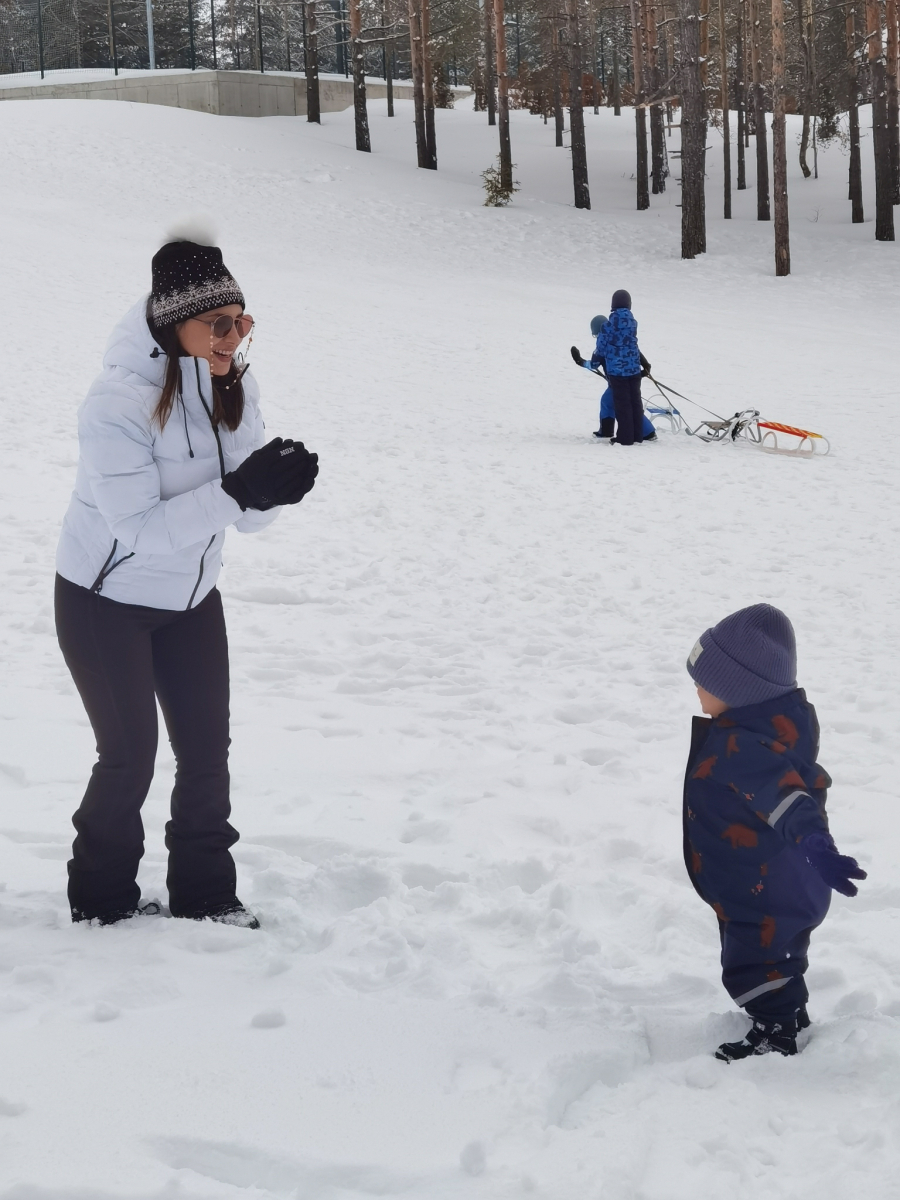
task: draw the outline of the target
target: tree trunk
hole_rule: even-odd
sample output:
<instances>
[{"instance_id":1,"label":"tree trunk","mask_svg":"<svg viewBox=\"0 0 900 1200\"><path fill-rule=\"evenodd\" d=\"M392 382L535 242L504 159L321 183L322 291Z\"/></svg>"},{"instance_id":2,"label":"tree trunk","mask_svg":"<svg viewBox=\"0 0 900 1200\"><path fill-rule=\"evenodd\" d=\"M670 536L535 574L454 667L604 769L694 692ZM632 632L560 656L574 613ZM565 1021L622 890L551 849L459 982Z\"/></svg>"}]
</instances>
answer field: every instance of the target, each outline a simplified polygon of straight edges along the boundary
<instances>
[{"instance_id":1,"label":"tree trunk","mask_svg":"<svg viewBox=\"0 0 900 1200\"><path fill-rule=\"evenodd\" d=\"M371 148L366 99L365 62L363 47L361 41L361 17L360 0L349 0L350 38L350 50L352 63L355 135L356 149L362 152L370 152Z\"/></svg>"},{"instance_id":2,"label":"tree trunk","mask_svg":"<svg viewBox=\"0 0 900 1200\"><path fill-rule=\"evenodd\" d=\"M756 146L757 180L757 220L766 221L771 219L770 209L768 156L764 91L762 81L762 57L758 0L750 0L751 44L755 136Z\"/></svg>"},{"instance_id":3,"label":"tree trunk","mask_svg":"<svg viewBox=\"0 0 900 1200\"><path fill-rule=\"evenodd\" d=\"M307 119L309 123L321 123L321 113L319 83L319 69L316 0L306 0L306 58L305 63L307 106Z\"/></svg>"},{"instance_id":4,"label":"tree trunk","mask_svg":"<svg viewBox=\"0 0 900 1200\"><path fill-rule=\"evenodd\" d=\"M776 276L786 276L790 274L790 259L786 137L784 84L785 80L784 19L784 0L772 0L773 100L773 171L775 260Z\"/></svg>"},{"instance_id":5,"label":"tree trunk","mask_svg":"<svg viewBox=\"0 0 900 1200\"><path fill-rule=\"evenodd\" d=\"M554 1L552 12L551 44L552 56L553 90L553 100L555 127L555 147L563 147L564 121L561 78L562 72L562 57L559 34L559 14Z\"/></svg>"},{"instance_id":6,"label":"tree trunk","mask_svg":"<svg viewBox=\"0 0 900 1200\"><path fill-rule=\"evenodd\" d=\"M389 38L387 30L388 26L387 0L382 0L382 11L381 15L382 35L384 46L384 58L387 110L387 116L391 118L395 117L393 86L395 54L395 44L393 34Z\"/></svg>"},{"instance_id":7,"label":"tree trunk","mask_svg":"<svg viewBox=\"0 0 900 1200\"><path fill-rule=\"evenodd\" d=\"M681 54L681 78L682 118L681 123L682 147L682 258L691 259L706 251L705 206L705 154L707 130L707 117L704 91L701 78L700 45L700 0L680 0Z\"/></svg>"},{"instance_id":8,"label":"tree trunk","mask_svg":"<svg viewBox=\"0 0 900 1200\"><path fill-rule=\"evenodd\" d=\"M496 46L496 56L498 83L498 114L500 153L500 186L511 194L513 188L508 87L508 69L506 45L504 0L494 0L494 15Z\"/></svg>"},{"instance_id":9,"label":"tree trunk","mask_svg":"<svg viewBox=\"0 0 900 1200\"><path fill-rule=\"evenodd\" d=\"M596 28L597 22L594 4L594 0L589 0L590 41L591 71L593 111L594 115L599 115L597 68Z\"/></svg>"},{"instance_id":10,"label":"tree trunk","mask_svg":"<svg viewBox=\"0 0 900 1200\"><path fill-rule=\"evenodd\" d=\"M582 51L578 7L578 0L567 0L568 31L569 37L569 97L572 163L575 207L579 209L591 209L590 199L584 124L582 79Z\"/></svg>"},{"instance_id":11,"label":"tree trunk","mask_svg":"<svg viewBox=\"0 0 900 1200\"><path fill-rule=\"evenodd\" d=\"M710 55L709 46L709 0L700 0L700 61L701 83L705 92L708 85L708 67Z\"/></svg>"},{"instance_id":12,"label":"tree trunk","mask_svg":"<svg viewBox=\"0 0 900 1200\"><path fill-rule=\"evenodd\" d=\"M736 65L737 69L735 86L737 113L737 190L746 190L745 142L746 110L746 93L744 67L744 40L743 33L745 0L739 0L737 28Z\"/></svg>"},{"instance_id":13,"label":"tree trunk","mask_svg":"<svg viewBox=\"0 0 900 1200\"><path fill-rule=\"evenodd\" d=\"M665 193L667 170L662 107L658 104L653 104L650 108L651 174L653 195ZM644 6L645 16L645 36L647 56L647 93L655 97L661 86L659 67L658 38L658 29L656 7L656 0L647 0Z\"/></svg>"},{"instance_id":14,"label":"tree trunk","mask_svg":"<svg viewBox=\"0 0 900 1200\"><path fill-rule=\"evenodd\" d=\"M872 88L873 145L875 165L875 187L876 205L875 238L880 241L894 241L894 229L891 190L891 170L887 108L887 84L882 40L880 6L877 0L866 0L866 15L868 55Z\"/></svg>"},{"instance_id":15,"label":"tree trunk","mask_svg":"<svg viewBox=\"0 0 900 1200\"><path fill-rule=\"evenodd\" d=\"M891 198L894 205L900 204L900 112L898 112L898 60L900 60L900 43L898 43L898 7L897 0L885 0L885 9L887 32L887 119L891 177Z\"/></svg>"},{"instance_id":16,"label":"tree trunk","mask_svg":"<svg viewBox=\"0 0 900 1200\"><path fill-rule=\"evenodd\" d=\"M485 46L485 91L489 126L496 126L496 103L494 53L493 6L492 0L484 0Z\"/></svg>"},{"instance_id":17,"label":"tree trunk","mask_svg":"<svg viewBox=\"0 0 900 1200\"><path fill-rule=\"evenodd\" d=\"M425 125L423 61L420 10L420 0L408 0L411 67L413 84L417 154L417 166L423 169L427 167L427 155Z\"/></svg>"},{"instance_id":18,"label":"tree trunk","mask_svg":"<svg viewBox=\"0 0 900 1200\"><path fill-rule=\"evenodd\" d=\"M636 207L639 212L650 208L646 118L646 109L642 107L645 97L643 78L644 57L643 48L643 29L641 17L641 0L630 0L630 7L632 26L635 108L636 154Z\"/></svg>"},{"instance_id":19,"label":"tree trunk","mask_svg":"<svg viewBox=\"0 0 900 1200\"><path fill-rule=\"evenodd\" d=\"M619 67L617 43L614 40L612 54L612 69L613 73L612 94L612 98L614 110L614 116L621 116L621 93L619 75Z\"/></svg>"},{"instance_id":20,"label":"tree trunk","mask_svg":"<svg viewBox=\"0 0 900 1200\"><path fill-rule=\"evenodd\" d=\"M851 202L852 223L864 223L864 213L861 173L861 161L859 115L858 107L859 97L859 69L856 55L855 0L851 0L847 7L846 26L846 37L848 60L849 128L850 156L848 197Z\"/></svg>"},{"instance_id":21,"label":"tree trunk","mask_svg":"<svg viewBox=\"0 0 900 1200\"><path fill-rule=\"evenodd\" d=\"M720 79L723 127L724 202L723 213L725 219L731 219L731 145L729 99L725 10L725 0L719 0Z\"/></svg>"},{"instance_id":22,"label":"tree trunk","mask_svg":"<svg viewBox=\"0 0 900 1200\"><path fill-rule=\"evenodd\" d=\"M804 76L802 92L802 114L803 118L799 158L800 166L805 179L813 174L807 163L807 153L810 142L811 121L815 106L814 101L815 89L814 40L815 35L812 6L810 0L802 0L797 7L801 51L803 60Z\"/></svg>"},{"instance_id":23,"label":"tree trunk","mask_svg":"<svg viewBox=\"0 0 900 1200\"><path fill-rule=\"evenodd\" d=\"M437 161L435 123L434 78L434 67L431 44L430 21L430 0L419 0L422 39L421 43L422 51L423 90L424 104L427 169L437 170Z\"/></svg>"}]
</instances>

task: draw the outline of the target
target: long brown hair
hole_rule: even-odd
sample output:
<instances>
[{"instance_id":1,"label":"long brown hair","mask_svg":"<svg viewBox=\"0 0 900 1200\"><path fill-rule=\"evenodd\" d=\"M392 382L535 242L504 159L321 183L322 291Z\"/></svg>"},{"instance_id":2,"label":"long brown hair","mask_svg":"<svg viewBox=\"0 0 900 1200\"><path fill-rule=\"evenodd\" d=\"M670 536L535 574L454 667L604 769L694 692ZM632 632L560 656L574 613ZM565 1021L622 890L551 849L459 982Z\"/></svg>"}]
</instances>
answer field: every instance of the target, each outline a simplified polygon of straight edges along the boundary
<instances>
[{"instance_id":1,"label":"long brown hair","mask_svg":"<svg viewBox=\"0 0 900 1200\"><path fill-rule=\"evenodd\" d=\"M161 395L155 407L152 418L162 431L169 419L181 386L181 369L180 358L185 355L178 337L177 326L171 326L161 329L155 326L150 315L148 300L147 320L152 336L166 356L166 366ZM243 418L244 398L243 386L237 374L237 368L233 366L228 376L234 380L228 389L217 386L216 377L212 375L212 388L213 402L212 419L216 426L221 424L233 432L239 427Z\"/></svg>"}]
</instances>

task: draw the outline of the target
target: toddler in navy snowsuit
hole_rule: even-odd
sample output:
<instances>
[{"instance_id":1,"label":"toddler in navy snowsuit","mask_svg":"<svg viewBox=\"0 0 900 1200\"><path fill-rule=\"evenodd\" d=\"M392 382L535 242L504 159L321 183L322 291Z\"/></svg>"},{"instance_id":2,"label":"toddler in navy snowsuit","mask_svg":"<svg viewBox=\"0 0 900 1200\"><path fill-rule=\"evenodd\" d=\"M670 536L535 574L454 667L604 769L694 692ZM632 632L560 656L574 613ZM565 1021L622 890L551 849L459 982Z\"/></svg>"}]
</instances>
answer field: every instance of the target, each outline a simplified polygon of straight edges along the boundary
<instances>
[{"instance_id":1,"label":"toddler in navy snowsuit","mask_svg":"<svg viewBox=\"0 0 900 1200\"><path fill-rule=\"evenodd\" d=\"M637 339L637 323L631 311L631 296L625 289L618 289L612 297L610 317L598 333L594 352L590 361L593 367L604 363L613 399L617 429L614 442L622 446L643 442L643 409L640 384L643 367Z\"/></svg>"},{"instance_id":2,"label":"toddler in navy snowsuit","mask_svg":"<svg viewBox=\"0 0 900 1200\"><path fill-rule=\"evenodd\" d=\"M829 833L824 801L831 779L818 763L819 731L815 710L796 683L796 649L793 629L787 617L777 609L761 603L733 614L702 634L686 662L707 718L695 717L684 789L684 850L687 869L698 895L714 909L719 923L723 983L733 999L754 1021L743 1041L720 1045L715 1056L726 1061L773 1051L795 1054L797 1031L807 1026L805 973L811 932L825 919L833 889L852 897L858 890L850 880L867 877L852 858L839 855Z\"/></svg>"},{"instance_id":3,"label":"toddler in navy snowsuit","mask_svg":"<svg viewBox=\"0 0 900 1200\"><path fill-rule=\"evenodd\" d=\"M599 416L599 427L594 436L600 439L613 439L615 435L615 411L612 387L608 385L601 397ZM652 422L642 409L642 437L644 441L656 441L657 434ZM599 315L591 320L591 333L596 339L608 321L607 316ZM591 361L583 361L582 365L589 370L595 371L598 366L605 371L606 367L605 358L595 360L593 356ZM651 365L640 351L639 354L642 377L650 373Z\"/></svg>"}]
</instances>

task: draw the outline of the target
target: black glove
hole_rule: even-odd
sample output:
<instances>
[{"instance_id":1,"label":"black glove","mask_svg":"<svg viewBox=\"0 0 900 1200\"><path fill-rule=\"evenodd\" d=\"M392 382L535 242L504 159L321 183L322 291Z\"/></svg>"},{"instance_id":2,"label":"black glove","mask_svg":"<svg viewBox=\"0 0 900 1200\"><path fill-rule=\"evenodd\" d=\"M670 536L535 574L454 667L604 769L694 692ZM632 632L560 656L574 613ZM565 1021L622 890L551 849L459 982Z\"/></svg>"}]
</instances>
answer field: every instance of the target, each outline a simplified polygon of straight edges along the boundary
<instances>
[{"instance_id":1,"label":"black glove","mask_svg":"<svg viewBox=\"0 0 900 1200\"><path fill-rule=\"evenodd\" d=\"M221 485L224 491L237 501L243 511L251 508L264 511L280 505L297 503L313 487L318 471L318 456L307 451L302 443L277 438L255 451L237 468L223 477Z\"/></svg>"},{"instance_id":2,"label":"black glove","mask_svg":"<svg viewBox=\"0 0 900 1200\"><path fill-rule=\"evenodd\" d=\"M577 347L572 346L570 351L574 362L579 366L584 367L586 362L583 360Z\"/></svg>"},{"instance_id":3,"label":"black glove","mask_svg":"<svg viewBox=\"0 0 900 1200\"><path fill-rule=\"evenodd\" d=\"M651 365L641 352L639 352L641 367L641 377L644 378L650 376L651 370Z\"/></svg>"}]
</instances>

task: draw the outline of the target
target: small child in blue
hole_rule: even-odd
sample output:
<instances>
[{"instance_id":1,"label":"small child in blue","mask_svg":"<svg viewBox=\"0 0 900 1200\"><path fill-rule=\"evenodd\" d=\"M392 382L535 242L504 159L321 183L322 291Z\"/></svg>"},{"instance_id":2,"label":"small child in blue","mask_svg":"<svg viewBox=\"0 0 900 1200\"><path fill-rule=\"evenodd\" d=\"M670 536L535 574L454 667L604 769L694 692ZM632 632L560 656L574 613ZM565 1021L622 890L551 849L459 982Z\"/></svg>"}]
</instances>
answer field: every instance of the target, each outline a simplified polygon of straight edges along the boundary
<instances>
[{"instance_id":1,"label":"small child in blue","mask_svg":"<svg viewBox=\"0 0 900 1200\"><path fill-rule=\"evenodd\" d=\"M737 1005L743 1007L754 1023L742 1041L720 1044L715 1057L727 1062L765 1053L797 1054L797 1031L808 1027L806 973L811 932L825 919L833 889L851 897L858 893L851 880L867 878L854 859L838 853L828 829L825 802L831 779L818 763L819 731L815 710L796 683L795 633L786 615L768 604L758 604L732 614L701 635L686 662L706 718L695 717L684 787L684 855L692 885L718 916L723 984Z\"/></svg>"},{"instance_id":2,"label":"small child in blue","mask_svg":"<svg viewBox=\"0 0 900 1200\"><path fill-rule=\"evenodd\" d=\"M601 397L599 417L600 427L593 435L599 439L613 441L615 434L615 411L612 387L608 385ZM657 433L649 417L642 411L642 438L644 442L657 441ZM591 320L591 333L596 339L609 320L605 315L598 315ZM639 352L642 371L642 377L650 373L651 366L643 354ZM592 357L591 362L583 362L583 366L589 370L593 370L598 366L605 370L605 361L594 362Z\"/></svg>"},{"instance_id":3,"label":"small child in blue","mask_svg":"<svg viewBox=\"0 0 900 1200\"><path fill-rule=\"evenodd\" d=\"M600 327L596 337L596 346L589 364L580 363L592 367L603 366L609 382L617 425L616 436L610 439L612 444L627 445L640 444L644 441L643 426L644 417L640 385L645 366L649 372L649 367L639 350L637 338L637 323L631 311L631 296L623 288L613 293L610 317ZM573 346L573 357L579 362L577 351Z\"/></svg>"}]
</instances>

